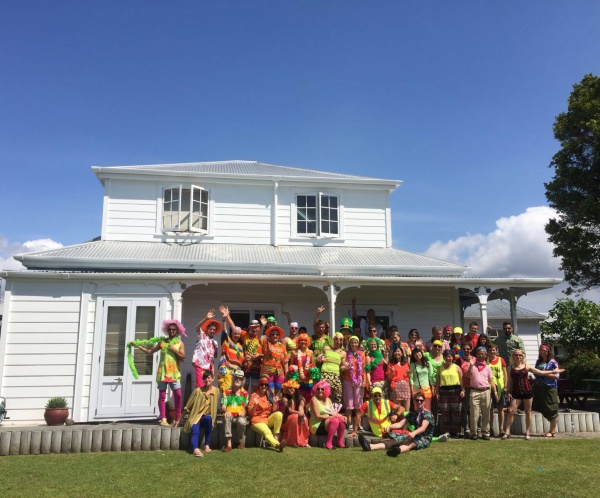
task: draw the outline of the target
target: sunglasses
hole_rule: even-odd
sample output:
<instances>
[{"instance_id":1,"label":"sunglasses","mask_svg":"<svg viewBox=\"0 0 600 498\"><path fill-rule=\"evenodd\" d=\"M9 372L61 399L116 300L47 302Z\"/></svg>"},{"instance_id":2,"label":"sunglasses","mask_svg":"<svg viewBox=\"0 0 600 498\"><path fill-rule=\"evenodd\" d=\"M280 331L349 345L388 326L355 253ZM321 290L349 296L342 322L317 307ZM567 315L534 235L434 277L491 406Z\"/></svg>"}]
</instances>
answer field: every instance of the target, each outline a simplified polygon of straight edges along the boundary
<instances>
[{"instance_id":1,"label":"sunglasses","mask_svg":"<svg viewBox=\"0 0 600 498\"><path fill-rule=\"evenodd\" d=\"M316 390L317 392L322 391L324 391L324 388L317 388Z\"/></svg>"},{"instance_id":2,"label":"sunglasses","mask_svg":"<svg viewBox=\"0 0 600 498\"><path fill-rule=\"evenodd\" d=\"M420 399L415 399L413 400L417 403L424 403L424 401L426 400L422 399L418 398Z\"/></svg>"}]
</instances>

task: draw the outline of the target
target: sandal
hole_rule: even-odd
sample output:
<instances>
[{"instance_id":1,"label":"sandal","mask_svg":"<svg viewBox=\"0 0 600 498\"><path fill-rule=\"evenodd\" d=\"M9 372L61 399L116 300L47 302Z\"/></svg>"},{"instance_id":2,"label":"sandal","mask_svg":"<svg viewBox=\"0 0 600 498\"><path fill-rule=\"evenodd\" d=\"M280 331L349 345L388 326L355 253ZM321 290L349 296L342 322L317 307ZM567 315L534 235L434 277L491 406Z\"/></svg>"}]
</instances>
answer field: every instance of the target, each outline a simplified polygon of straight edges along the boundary
<instances>
[{"instance_id":1,"label":"sandal","mask_svg":"<svg viewBox=\"0 0 600 498\"><path fill-rule=\"evenodd\" d=\"M526 433L525 437L524 439L528 441L529 439L530 441L531 437L529 433Z\"/></svg>"},{"instance_id":2,"label":"sandal","mask_svg":"<svg viewBox=\"0 0 600 498\"><path fill-rule=\"evenodd\" d=\"M550 432L546 433L545 437L548 438L554 438L556 437L556 433L554 432Z\"/></svg>"},{"instance_id":3,"label":"sandal","mask_svg":"<svg viewBox=\"0 0 600 498\"><path fill-rule=\"evenodd\" d=\"M200 450L201 449L197 448L193 451L193 456L196 457L202 457L204 456Z\"/></svg>"},{"instance_id":4,"label":"sandal","mask_svg":"<svg viewBox=\"0 0 600 498\"><path fill-rule=\"evenodd\" d=\"M502 440L506 440L510 439L510 436L512 436L508 433L504 433L500 439Z\"/></svg>"}]
</instances>

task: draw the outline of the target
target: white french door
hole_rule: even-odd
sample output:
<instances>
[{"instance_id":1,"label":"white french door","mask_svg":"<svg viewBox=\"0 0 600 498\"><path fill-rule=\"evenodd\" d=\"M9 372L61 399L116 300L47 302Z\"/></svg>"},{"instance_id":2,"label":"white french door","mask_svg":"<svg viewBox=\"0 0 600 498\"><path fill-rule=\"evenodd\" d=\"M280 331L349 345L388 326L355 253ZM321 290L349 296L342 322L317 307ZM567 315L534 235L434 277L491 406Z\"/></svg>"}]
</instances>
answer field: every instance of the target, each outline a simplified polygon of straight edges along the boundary
<instances>
[{"instance_id":1,"label":"white french door","mask_svg":"<svg viewBox=\"0 0 600 498\"><path fill-rule=\"evenodd\" d=\"M156 388L155 375L158 362L158 354L148 355L136 349L133 350L134 363L138 373L138 379L134 378L127 361L127 343L134 340L145 340L160 335L159 323L161 300L155 299L121 300L103 300L102 310L101 329L102 343L99 358L98 393L95 416L99 418L130 417L137 416L141 417L154 416L156 412Z\"/></svg>"}]
</instances>

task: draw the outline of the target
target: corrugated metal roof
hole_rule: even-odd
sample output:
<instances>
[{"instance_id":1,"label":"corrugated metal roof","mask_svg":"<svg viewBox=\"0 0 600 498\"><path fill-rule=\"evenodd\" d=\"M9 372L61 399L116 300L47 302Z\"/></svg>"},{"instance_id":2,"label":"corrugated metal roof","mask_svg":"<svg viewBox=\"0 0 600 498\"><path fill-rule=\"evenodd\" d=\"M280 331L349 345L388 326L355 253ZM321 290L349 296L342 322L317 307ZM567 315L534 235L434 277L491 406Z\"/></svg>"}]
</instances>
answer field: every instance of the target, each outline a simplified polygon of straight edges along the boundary
<instances>
[{"instance_id":1,"label":"corrugated metal roof","mask_svg":"<svg viewBox=\"0 0 600 498\"><path fill-rule=\"evenodd\" d=\"M180 269L196 271L217 270L276 272L315 274L424 275L451 276L462 276L467 267L392 248L305 247L289 246L198 244L182 244L155 242L96 241L42 252L21 254L16 258L29 268L60 268L64 269L85 268L127 268L131 270L140 269Z\"/></svg>"},{"instance_id":2,"label":"corrugated metal roof","mask_svg":"<svg viewBox=\"0 0 600 498\"><path fill-rule=\"evenodd\" d=\"M112 171L147 172L145 173L160 172L202 174L225 176L231 175L235 176L264 177L298 179L346 180L369 182L380 182L400 184L400 180L381 179L371 177L352 175L280 165L256 161L236 160L223 161L145 165L94 167L95 170Z\"/></svg>"},{"instance_id":3,"label":"corrugated metal roof","mask_svg":"<svg viewBox=\"0 0 600 498\"><path fill-rule=\"evenodd\" d=\"M488 318L495 319L502 319L509 320L511 317L509 302L504 300L493 300L487 302L487 308ZM517 319L534 319L545 320L548 316L517 306ZM465 309L464 317L470 319L481 319L481 316L479 304L473 304Z\"/></svg>"}]
</instances>

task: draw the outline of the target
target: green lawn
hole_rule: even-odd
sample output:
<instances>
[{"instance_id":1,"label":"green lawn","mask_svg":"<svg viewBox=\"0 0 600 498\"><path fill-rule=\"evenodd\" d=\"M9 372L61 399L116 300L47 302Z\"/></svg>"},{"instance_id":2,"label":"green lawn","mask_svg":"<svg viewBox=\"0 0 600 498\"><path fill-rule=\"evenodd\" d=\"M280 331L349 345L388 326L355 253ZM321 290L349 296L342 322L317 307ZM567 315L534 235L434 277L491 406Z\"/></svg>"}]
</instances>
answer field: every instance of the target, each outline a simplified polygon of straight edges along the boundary
<instances>
[{"instance_id":1,"label":"green lawn","mask_svg":"<svg viewBox=\"0 0 600 498\"><path fill-rule=\"evenodd\" d=\"M427 450L400 455L397 459L387 457L383 451L367 453L357 448L331 451L320 449L287 448L282 455L270 450L248 449L227 454L214 451L202 458L194 458L184 452L139 452L0 457L0 496L158 496L198 494L203 497L218 496L224 498L242 496L316 497L443 496L447 497L484 495L515 496L594 496L599 483L600 463L597 439L534 440L528 442L520 440L483 442L455 441L434 444ZM239 483L236 490L228 490L234 479Z\"/></svg>"}]
</instances>

